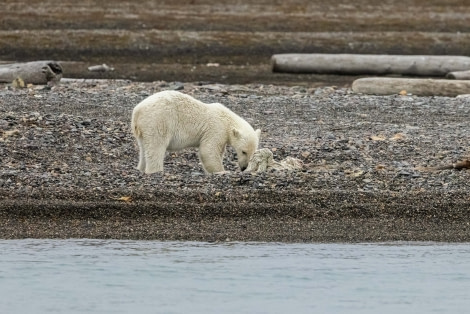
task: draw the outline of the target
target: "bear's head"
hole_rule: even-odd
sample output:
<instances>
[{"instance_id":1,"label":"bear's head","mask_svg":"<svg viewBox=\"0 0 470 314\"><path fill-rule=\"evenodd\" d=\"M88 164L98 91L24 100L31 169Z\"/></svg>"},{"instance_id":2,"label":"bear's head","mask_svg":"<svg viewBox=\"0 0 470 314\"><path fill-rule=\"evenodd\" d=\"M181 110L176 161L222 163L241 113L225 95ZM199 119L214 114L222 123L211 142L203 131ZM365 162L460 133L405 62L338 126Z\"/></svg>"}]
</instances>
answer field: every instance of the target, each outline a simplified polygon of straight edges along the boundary
<instances>
[{"instance_id":1,"label":"bear's head","mask_svg":"<svg viewBox=\"0 0 470 314\"><path fill-rule=\"evenodd\" d=\"M246 169L251 158L257 149L259 142L261 130L260 129L241 132L243 131L236 129L232 129L232 134L231 145L236 151L237 155L238 163L242 171Z\"/></svg>"}]
</instances>

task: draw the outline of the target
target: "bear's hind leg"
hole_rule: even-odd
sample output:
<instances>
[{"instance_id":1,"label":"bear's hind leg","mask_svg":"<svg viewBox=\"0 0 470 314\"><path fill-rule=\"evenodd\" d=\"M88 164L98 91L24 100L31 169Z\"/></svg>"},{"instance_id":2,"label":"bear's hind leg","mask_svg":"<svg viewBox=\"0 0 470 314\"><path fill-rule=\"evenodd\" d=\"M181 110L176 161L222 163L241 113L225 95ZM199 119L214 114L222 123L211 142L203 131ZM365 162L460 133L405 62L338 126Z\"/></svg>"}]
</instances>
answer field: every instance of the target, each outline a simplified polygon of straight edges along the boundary
<instances>
[{"instance_id":1,"label":"bear's hind leg","mask_svg":"<svg viewBox=\"0 0 470 314\"><path fill-rule=\"evenodd\" d=\"M144 144L143 146L142 140L141 138L137 138L137 142L139 147L139 160L138 164L137 169L142 172L145 172L146 167L146 163L145 158L146 158L145 153Z\"/></svg>"},{"instance_id":2,"label":"bear's hind leg","mask_svg":"<svg viewBox=\"0 0 470 314\"><path fill-rule=\"evenodd\" d=\"M164 159L165 153L166 150L157 150L159 151L154 151L150 154L147 154L146 161L145 174L149 174L157 172L162 172L163 170Z\"/></svg>"},{"instance_id":3,"label":"bear's hind leg","mask_svg":"<svg viewBox=\"0 0 470 314\"><path fill-rule=\"evenodd\" d=\"M149 174L157 172L163 172L164 159L169 140L163 143L159 143L155 141L152 141L145 146L145 174Z\"/></svg>"}]
</instances>

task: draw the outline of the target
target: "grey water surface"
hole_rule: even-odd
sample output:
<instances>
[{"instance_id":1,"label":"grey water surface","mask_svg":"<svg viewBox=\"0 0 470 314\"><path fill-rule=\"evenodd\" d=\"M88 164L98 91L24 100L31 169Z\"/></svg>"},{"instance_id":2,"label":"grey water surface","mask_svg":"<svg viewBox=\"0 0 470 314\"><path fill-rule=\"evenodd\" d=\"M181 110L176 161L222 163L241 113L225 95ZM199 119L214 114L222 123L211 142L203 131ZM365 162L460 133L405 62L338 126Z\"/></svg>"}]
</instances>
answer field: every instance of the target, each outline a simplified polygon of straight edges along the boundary
<instances>
[{"instance_id":1,"label":"grey water surface","mask_svg":"<svg viewBox=\"0 0 470 314\"><path fill-rule=\"evenodd\" d=\"M67 240L0 240L0 313L244 313L470 313L470 244L400 242L367 244L294 244L272 243L222 243L131 241L79 239Z\"/></svg>"}]
</instances>

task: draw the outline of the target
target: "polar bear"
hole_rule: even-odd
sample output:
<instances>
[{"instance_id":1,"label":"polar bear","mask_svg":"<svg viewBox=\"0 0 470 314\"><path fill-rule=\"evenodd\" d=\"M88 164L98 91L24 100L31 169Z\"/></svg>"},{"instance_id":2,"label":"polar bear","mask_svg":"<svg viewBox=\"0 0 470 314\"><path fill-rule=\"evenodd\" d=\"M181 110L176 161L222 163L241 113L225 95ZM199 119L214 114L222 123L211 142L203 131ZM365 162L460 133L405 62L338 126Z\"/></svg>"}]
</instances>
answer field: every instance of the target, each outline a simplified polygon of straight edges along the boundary
<instances>
[{"instance_id":1,"label":"polar bear","mask_svg":"<svg viewBox=\"0 0 470 314\"><path fill-rule=\"evenodd\" d=\"M139 160L137 169L148 174L163 171L165 151L176 151L190 147L198 147L200 159L206 172L211 173L223 172L224 168L222 163L226 145L232 146L236 151L238 163L242 171L246 169L250 159L258 147L261 132L258 128L256 132L249 123L223 105L218 103L206 104L188 95L175 91L163 91L147 97L133 109L131 127L139 147Z\"/></svg>"}]
</instances>

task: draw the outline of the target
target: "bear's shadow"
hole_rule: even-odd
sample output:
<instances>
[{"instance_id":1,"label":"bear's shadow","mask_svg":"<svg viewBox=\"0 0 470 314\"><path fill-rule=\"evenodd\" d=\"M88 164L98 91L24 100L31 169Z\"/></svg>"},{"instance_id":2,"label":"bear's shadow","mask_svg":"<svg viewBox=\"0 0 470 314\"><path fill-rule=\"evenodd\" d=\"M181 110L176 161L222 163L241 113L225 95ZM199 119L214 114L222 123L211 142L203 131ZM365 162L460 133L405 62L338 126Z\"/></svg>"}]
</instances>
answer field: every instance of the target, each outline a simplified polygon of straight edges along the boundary
<instances>
[{"instance_id":1,"label":"bear's shadow","mask_svg":"<svg viewBox=\"0 0 470 314\"><path fill-rule=\"evenodd\" d=\"M165 172L189 172L204 172L202 165L198 156L198 152L197 148L190 148L175 152L170 152L166 154L164 164ZM223 161L225 171L235 172L240 171L239 167L237 163L237 158L235 150L231 146L227 146Z\"/></svg>"}]
</instances>

